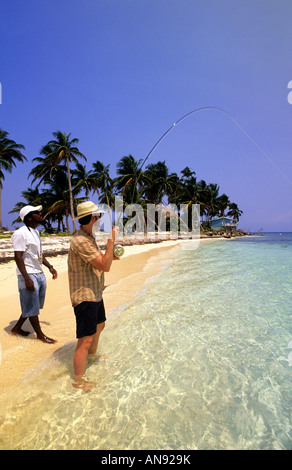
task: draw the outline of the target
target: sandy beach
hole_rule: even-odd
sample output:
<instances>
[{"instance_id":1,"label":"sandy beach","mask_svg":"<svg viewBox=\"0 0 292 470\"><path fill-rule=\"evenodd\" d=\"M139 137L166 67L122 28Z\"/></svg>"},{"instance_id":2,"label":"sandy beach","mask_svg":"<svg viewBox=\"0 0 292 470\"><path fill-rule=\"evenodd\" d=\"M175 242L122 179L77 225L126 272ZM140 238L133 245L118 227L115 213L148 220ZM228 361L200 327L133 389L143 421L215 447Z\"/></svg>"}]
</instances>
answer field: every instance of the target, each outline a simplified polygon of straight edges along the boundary
<instances>
[{"instance_id":1,"label":"sandy beach","mask_svg":"<svg viewBox=\"0 0 292 470\"><path fill-rule=\"evenodd\" d=\"M0 264L0 290L1 306L0 329L0 371L1 375L0 396L5 402L5 397L9 396L9 390L25 378L26 374L43 361L62 349L66 343L75 341L75 320L73 310L70 302L67 272L67 254L48 258L58 272L58 279L53 281L50 274L46 268L44 269L48 282L45 306L40 315L41 326L46 335L57 340L56 345L45 344L37 340L28 321L24 324L23 329L32 333L27 337L14 336L10 332L20 315L20 309L15 266L15 261ZM106 274L104 298L108 318L118 307L131 300L137 292L141 291L147 282L155 277L163 267L171 262L179 245L183 243L189 243L189 240L170 240L157 243L126 246L124 256L112 265L111 272ZM200 241L213 243L217 239L207 238Z\"/></svg>"}]
</instances>

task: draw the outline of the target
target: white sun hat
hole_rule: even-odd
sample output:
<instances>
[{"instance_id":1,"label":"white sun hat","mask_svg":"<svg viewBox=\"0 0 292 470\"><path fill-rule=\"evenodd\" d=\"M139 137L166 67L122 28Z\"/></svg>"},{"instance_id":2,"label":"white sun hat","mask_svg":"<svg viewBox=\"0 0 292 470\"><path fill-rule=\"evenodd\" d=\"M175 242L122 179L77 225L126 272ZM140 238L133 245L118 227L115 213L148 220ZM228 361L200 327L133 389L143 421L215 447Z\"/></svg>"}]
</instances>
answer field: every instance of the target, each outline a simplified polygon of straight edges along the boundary
<instances>
[{"instance_id":1,"label":"white sun hat","mask_svg":"<svg viewBox=\"0 0 292 470\"><path fill-rule=\"evenodd\" d=\"M36 211L40 211L42 210L42 206L40 205L35 207L30 205L26 205L28 206L25 206L21 209L19 214L22 221L23 221L26 216L30 213Z\"/></svg>"}]
</instances>

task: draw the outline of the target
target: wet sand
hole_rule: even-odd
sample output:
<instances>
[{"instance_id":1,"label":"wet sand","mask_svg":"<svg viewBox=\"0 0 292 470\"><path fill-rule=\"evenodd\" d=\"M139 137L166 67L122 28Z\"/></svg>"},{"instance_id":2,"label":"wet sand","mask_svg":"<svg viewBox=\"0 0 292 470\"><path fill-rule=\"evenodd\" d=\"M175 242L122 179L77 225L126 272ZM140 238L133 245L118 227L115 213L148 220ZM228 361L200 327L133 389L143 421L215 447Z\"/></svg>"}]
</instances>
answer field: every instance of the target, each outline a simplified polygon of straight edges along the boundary
<instances>
[{"instance_id":1,"label":"wet sand","mask_svg":"<svg viewBox=\"0 0 292 470\"><path fill-rule=\"evenodd\" d=\"M11 387L15 387L32 369L61 349L69 341L75 340L75 319L70 300L67 271L67 255L49 258L58 273L58 280L52 280L49 271L43 268L48 281L45 305L40 314L40 321L43 332L48 336L57 340L56 344L45 344L37 339L28 321L23 325L23 329L32 333L26 337L12 335L10 331L21 314L17 286L17 281L14 260L0 265L0 294L1 304L0 327L0 399L8 397ZM105 282L104 300L108 319L115 309L132 299L134 295L142 289L148 281L158 274L165 265L170 263L178 246L185 241L179 240L162 242L158 244L136 245L125 247L125 255L119 260L114 262L110 273L106 273Z\"/></svg>"}]
</instances>

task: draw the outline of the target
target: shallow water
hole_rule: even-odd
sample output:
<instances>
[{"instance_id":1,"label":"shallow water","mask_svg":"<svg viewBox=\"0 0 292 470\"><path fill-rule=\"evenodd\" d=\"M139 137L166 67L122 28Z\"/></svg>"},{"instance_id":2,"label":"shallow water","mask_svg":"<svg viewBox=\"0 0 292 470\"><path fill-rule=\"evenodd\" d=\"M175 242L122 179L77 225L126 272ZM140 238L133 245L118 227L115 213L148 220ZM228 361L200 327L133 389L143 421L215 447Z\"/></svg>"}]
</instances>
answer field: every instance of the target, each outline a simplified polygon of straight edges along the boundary
<instances>
[{"instance_id":1,"label":"shallow water","mask_svg":"<svg viewBox=\"0 0 292 470\"><path fill-rule=\"evenodd\" d=\"M292 301L292 234L266 234L260 237L201 243L196 250L189 244L177 250L175 261L129 303L110 315L100 343L101 352L109 354L109 360L88 366L87 376L97 383L92 393L86 394L72 390L72 357L76 342L66 344L53 358L28 374L20 390L15 390L12 409L0 420L0 447L14 449L173 449L291 449L291 406L292 340L291 323Z\"/></svg>"}]
</instances>

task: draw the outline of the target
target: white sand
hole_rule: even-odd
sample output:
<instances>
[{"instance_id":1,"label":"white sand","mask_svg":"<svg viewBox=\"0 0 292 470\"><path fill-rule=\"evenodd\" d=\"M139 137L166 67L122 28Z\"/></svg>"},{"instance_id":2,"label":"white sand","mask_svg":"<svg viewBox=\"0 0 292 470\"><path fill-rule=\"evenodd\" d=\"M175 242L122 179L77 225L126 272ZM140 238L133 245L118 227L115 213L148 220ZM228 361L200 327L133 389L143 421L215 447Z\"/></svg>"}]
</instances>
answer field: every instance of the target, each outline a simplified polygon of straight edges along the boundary
<instances>
[{"instance_id":1,"label":"white sand","mask_svg":"<svg viewBox=\"0 0 292 470\"><path fill-rule=\"evenodd\" d=\"M22 328L32 333L27 337L13 336L10 331L21 314L17 287L16 266L14 261L0 264L0 294L1 304L0 327L0 372L1 376L0 389L0 399L9 393L9 389L17 384L25 375L29 371L42 361L64 346L64 344L75 339L75 319L69 296L67 269L67 255L48 258L58 272L58 279L53 281L47 268L44 269L48 282L45 306L40 315L41 327L46 335L57 340L57 343L52 345L43 343L37 339L28 321L27 320ZM165 264L169 264L174 255L175 247L181 244L191 243L187 240L175 240L152 244L126 246L124 256L118 261L114 261L110 273L106 274L104 297L107 315L119 306L129 301L139 291L144 287L147 280L152 279L162 268ZM208 241L212 242L215 239L203 239L204 242Z\"/></svg>"}]
</instances>

